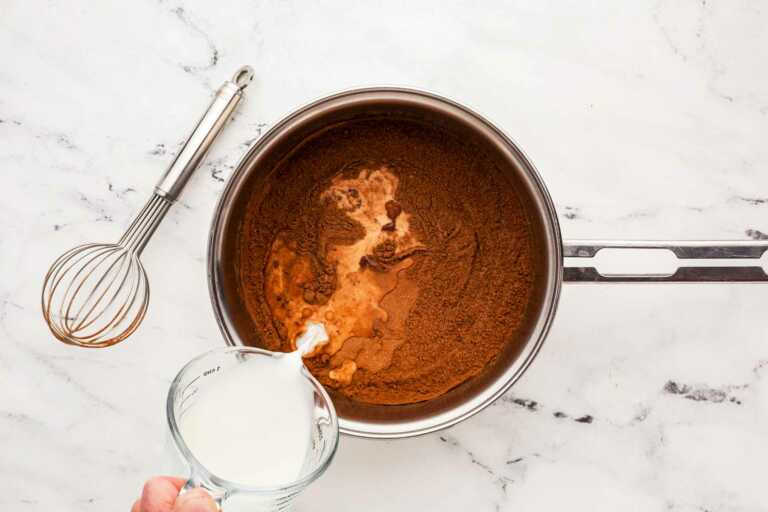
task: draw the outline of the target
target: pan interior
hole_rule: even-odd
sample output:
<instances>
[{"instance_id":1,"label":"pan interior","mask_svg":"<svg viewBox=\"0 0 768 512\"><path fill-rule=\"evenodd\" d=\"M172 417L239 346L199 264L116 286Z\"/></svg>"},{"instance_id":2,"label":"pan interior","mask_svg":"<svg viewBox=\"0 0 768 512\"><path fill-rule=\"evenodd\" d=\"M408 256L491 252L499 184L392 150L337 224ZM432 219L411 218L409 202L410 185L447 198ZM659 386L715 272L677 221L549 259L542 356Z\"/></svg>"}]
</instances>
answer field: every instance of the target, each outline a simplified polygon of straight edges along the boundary
<instances>
[{"instance_id":1,"label":"pan interior","mask_svg":"<svg viewBox=\"0 0 768 512\"><path fill-rule=\"evenodd\" d=\"M211 248L212 296L219 322L230 343L261 346L258 330L246 307L240 275L241 242L246 204L268 193L270 173L306 140L331 127L378 119L401 120L429 125L482 149L506 175L523 204L530 223L530 244L535 264L534 288L521 326L516 333L517 343L510 343L482 373L435 399L407 405L377 405L355 402L329 389L340 418L342 431L368 437L399 437L419 434L450 425L472 414L493 400L519 377L535 355L545 335L553 314L559 289L560 238L551 203L533 168L511 142L481 118L459 106L442 99L412 91L378 89L345 93L313 104L288 117L263 137L245 157L233 176L221 200L212 230Z\"/></svg>"}]
</instances>

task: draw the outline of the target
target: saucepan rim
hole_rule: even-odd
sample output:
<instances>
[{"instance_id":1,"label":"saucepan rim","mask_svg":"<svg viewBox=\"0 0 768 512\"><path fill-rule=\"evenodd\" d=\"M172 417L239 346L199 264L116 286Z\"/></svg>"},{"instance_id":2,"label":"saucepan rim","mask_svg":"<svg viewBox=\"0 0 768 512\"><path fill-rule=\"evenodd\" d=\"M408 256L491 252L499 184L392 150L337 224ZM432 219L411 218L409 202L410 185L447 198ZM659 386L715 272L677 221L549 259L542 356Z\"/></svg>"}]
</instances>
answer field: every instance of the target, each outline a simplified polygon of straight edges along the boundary
<instances>
[{"instance_id":1,"label":"saucepan rim","mask_svg":"<svg viewBox=\"0 0 768 512\"><path fill-rule=\"evenodd\" d=\"M307 104L286 115L257 140L239 161L219 198L210 227L208 247L208 276L209 292L215 316L227 344L234 346L242 345L226 311L227 299L224 295L219 274L222 263L217 256L230 207L237 195L232 193L246 177L249 164L268 144L279 137L293 124L334 102L354 101L367 96L383 98L388 95L395 99L408 99L428 102L483 127L484 133L500 143L499 147L509 152L508 156L518 162L525 175L526 183L531 187L544 228L545 248L549 262L545 283L546 289L537 319L528 340L520 353L496 380L466 402L430 417L396 422L369 422L339 417L339 432L359 437L391 439L417 436L444 429L469 418L491 404L509 389L524 374L539 352L546 338L555 316L563 280L562 238L555 208L548 190L535 167L515 142L506 134L483 116L461 104L437 94L418 89L387 86L351 89L327 96Z\"/></svg>"}]
</instances>

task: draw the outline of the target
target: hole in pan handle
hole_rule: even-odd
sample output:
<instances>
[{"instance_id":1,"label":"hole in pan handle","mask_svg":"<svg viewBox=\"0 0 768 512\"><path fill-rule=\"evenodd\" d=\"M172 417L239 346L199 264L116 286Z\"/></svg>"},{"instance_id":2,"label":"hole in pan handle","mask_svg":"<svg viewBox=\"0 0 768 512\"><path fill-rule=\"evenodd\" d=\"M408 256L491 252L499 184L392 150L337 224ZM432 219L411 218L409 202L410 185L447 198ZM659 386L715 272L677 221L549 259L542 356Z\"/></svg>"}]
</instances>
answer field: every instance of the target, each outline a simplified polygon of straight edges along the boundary
<instances>
[{"instance_id":1,"label":"hole in pan handle","mask_svg":"<svg viewBox=\"0 0 768 512\"><path fill-rule=\"evenodd\" d=\"M563 281L568 282L612 282L616 283L649 282L768 282L768 275L764 268L762 259L768 248L768 241L584 241L566 241L563 245L564 266ZM594 266L594 258L603 249L632 251L653 249L670 251L680 262L675 271L669 274L647 273L613 273L601 272ZM592 265L585 265L584 259L591 260Z\"/></svg>"}]
</instances>

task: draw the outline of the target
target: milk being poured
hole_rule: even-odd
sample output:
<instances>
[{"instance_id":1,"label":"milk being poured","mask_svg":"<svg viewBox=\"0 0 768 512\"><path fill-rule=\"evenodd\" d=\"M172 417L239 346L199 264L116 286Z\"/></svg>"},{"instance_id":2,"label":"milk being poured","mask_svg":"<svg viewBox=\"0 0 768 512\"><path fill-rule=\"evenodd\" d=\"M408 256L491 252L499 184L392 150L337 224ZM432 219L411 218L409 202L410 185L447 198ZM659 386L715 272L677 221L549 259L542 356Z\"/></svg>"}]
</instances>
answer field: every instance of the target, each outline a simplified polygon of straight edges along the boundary
<instances>
[{"instance_id":1,"label":"milk being poured","mask_svg":"<svg viewBox=\"0 0 768 512\"><path fill-rule=\"evenodd\" d=\"M298 479L310 449L313 400L313 389L310 383L302 374L302 355L311 352L316 345L329 341L323 324L308 323L306 331L297 341L297 350L277 358L265 357L253 357L242 363L221 373L210 385L202 389L194 404L184 413L179 425L182 437L193 455L205 468L218 477L235 482L255 486L270 486L290 483Z\"/></svg>"}]
</instances>

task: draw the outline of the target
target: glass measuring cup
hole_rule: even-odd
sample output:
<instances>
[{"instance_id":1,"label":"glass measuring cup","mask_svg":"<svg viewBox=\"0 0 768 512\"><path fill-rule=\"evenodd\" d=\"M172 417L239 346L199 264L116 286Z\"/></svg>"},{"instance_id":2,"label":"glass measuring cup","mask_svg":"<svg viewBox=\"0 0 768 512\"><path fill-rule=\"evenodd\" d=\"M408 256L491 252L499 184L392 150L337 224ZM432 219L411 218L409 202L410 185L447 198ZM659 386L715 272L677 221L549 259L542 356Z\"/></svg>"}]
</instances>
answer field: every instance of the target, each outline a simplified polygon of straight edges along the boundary
<instances>
[{"instance_id":1,"label":"glass measuring cup","mask_svg":"<svg viewBox=\"0 0 768 512\"><path fill-rule=\"evenodd\" d=\"M184 415L197 405L200 392L210 386L215 386L218 379L228 371L254 358L280 358L282 354L249 347L221 347L203 354L190 361L179 372L170 387L167 400L167 417L172 439L179 453L189 468L189 478L181 493L199 486L208 491L220 507L225 501L237 507L244 506L249 510L287 510L296 496L327 469L335 453L338 442L338 421L332 402L324 389L302 365L300 370L307 386L311 388L313 398L309 447L302 469L295 480L271 486L256 486L230 481L212 473L193 455L184 439L184 433L179 426ZM258 407L258 404L243 403L242 407ZM269 411L264 411L264 421L269 421ZM228 439L220 439L221 444L228 443ZM260 464L259 460L254 460L253 464Z\"/></svg>"}]
</instances>

